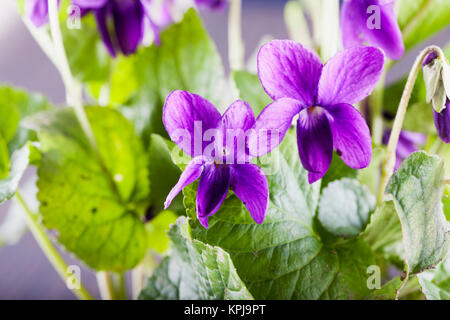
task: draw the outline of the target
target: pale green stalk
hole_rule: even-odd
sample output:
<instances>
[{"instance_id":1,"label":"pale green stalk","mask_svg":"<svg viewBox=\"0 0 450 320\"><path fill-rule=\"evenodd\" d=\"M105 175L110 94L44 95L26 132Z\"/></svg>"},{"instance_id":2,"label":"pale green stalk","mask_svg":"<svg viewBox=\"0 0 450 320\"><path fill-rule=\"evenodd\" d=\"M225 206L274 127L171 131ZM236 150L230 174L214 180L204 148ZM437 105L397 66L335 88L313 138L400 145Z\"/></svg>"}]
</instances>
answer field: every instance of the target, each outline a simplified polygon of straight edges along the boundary
<instances>
[{"instance_id":1,"label":"pale green stalk","mask_svg":"<svg viewBox=\"0 0 450 320\"><path fill-rule=\"evenodd\" d=\"M48 237L41 224L39 223L37 214L32 213L28 206L17 190L15 197L23 207L24 209L25 217L29 230L30 230L39 246L53 267L65 283L71 280L71 275L67 273L68 269L68 266L55 248ZM87 300L92 300L91 296L84 286L80 282L80 288L72 290L76 296L80 299Z\"/></svg>"},{"instance_id":2,"label":"pale green stalk","mask_svg":"<svg viewBox=\"0 0 450 320\"><path fill-rule=\"evenodd\" d=\"M244 54L245 56L244 44L242 38L241 15L241 0L230 0L229 16L228 31L228 50L230 67L232 71L242 70L244 66Z\"/></svg>"}]
</instances>

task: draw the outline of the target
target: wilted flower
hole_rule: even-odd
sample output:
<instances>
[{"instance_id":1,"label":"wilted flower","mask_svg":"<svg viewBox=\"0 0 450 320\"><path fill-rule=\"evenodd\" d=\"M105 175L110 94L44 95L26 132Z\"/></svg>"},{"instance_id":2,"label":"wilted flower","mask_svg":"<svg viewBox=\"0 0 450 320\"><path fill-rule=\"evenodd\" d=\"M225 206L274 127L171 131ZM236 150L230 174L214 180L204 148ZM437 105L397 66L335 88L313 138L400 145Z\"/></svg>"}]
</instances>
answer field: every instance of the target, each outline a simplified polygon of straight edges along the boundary
<instances>
[{"instance_id":1,"label":"wilted flower","mask_svg":"<svg viewBox=\"0 0 450 320\"><path fill-rule=\"evenodd\" d=\"M229 189L233 190L237 197L243 202L256 223L263 222L268 203L268 184L264 172L256 165L249 163L250 159L245 141L248 134L256 121L253 112L247 103L239 100L233 103L222 116L213 104L200 96L184 91L174 91L167 97L163 112L163 122L170 137L184 152L193 157L182 174L178 182L170 192L165 203L166 209L178 193L186 186L200 178L196 202L197 215L200 222L204 227L208 229L208 217L216 213L225 199Z\"/></svg>"},{"instance_id":2,"label":"wilted flower","mask_svg":"<svg viewBox=\"0 0 450 320\"><path fill-rule=\"evenodd\" d=\"M279 138L273 141L281 141L291 124L294 117L299 114L297 125L298 149L302 164L309 173L309 182L313 183L323 177L331 164L333 147L347 165L356 169L367 167L371 159L371 139L369 129L362 115L351 105L365 98L374 88L381 75L384 62L383 52L373 47L355 47L340 52L323 65L317 55L300 44L286 40L275 40L262 47L258 55L258 72L260 80L265 90L275 101L264 109L256 121L255 128L258 133L260 128L279 129ZM262 156L260 144L270 144L268 151L275 146L258 135L252 137L249 143L250 153L254 156Z\"/></svg>"},{"instance_id":3,"label":"wilted flower","mask_svg":"<svg viewBox=\"0 0 450 320\"><path fill-rule=\"evenodd\" d=\"M420 146L422 146L426 141L426 136L421 133L402 130L400 133L396 151L396 160L395 169L396 171L402 161L408 157L412 153L419 150ZM391 133L390 129L384 133L382 143L386 145L388 144L389 138Z\"/></svg>"},{"instance_id":4,"label":"wilted flower","mask_svg":"<svg viewBox=\"0 0 450 320\"><path fill-rule=\"evenodd\" d=\"M432 102L434 121L438 135L443 142L450 143L450 68L444 57L440 57L438 53L432 50L425 58L422 64L423 68L423 74L426 90L426 100L428 103Z\"/></svg>"},{"instance_id":5,"label":"wilted flower","mask_svg":"<svg viewBox=\"0 0 450 320\"><path fill-rule=\"evenodd\" d=\"M48 0L26 0L25 5L25 13L26 17L28 17L36 27L40 27L45 24L48 23ZM58 5L60 2L60 0L58 0Z\"/></svg>"},{"instance_id":6,"label":"wilted flower","mask_svg":"<svg viewBox=\"0 0 450 320\"><path fill-rule=\"evenodd\" d=\"M341 24L343 44L346 49L353 46L358 46L366 42L370 45L378 47L382 49L390 59L398 59L402 57L404 53L404 46L401 33L394 10L394 0L344 0L341 12Z\"/></svg>"}]
</instances>

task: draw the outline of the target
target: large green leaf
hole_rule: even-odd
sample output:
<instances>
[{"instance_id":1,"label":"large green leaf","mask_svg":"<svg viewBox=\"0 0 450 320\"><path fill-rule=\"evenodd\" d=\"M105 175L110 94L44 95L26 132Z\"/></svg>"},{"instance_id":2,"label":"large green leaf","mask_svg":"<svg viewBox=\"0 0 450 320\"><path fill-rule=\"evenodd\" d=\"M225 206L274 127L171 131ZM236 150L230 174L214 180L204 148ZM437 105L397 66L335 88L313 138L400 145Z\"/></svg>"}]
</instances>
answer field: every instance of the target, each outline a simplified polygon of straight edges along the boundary
<instances>
[{"instance_id":1,"label":"large green leaf","mask_svg":"<svg viewBox=\"0 0 450 320\"><path fill-rule=\"evenodd\" d=\"M387 200L392 199L399 217L402 229L406 265L408 273L418 273L436 265L444 258L448 251L449 245L448 225L443 213L441 200L443 191L444 167L443 161L436 156L430 156L423 152L416 152L405 160L391 178L386 188Z\"/></svg>"},{"instance_id":2,"label":"large green leaf","mask_svg":"<svg viewBox=\"0 0 450 320\"><path fill-rule=\"evenodd\" d=\"M234 71L233 74L233 78L236 86L239 92L240 99L246 101L251 107L255 115L258 116L263 109L272 102L272 99L267 95L262 86L259 79L258 75L254 74L244 71Z\"/></svg>"},{"instance_id":3,"label":"large green leaf","mask_svg":"<svg viewBox=\"0 0 450 320\"><path fill-rule=\"evenodd\" d=\"M269 205L264 222L260 226L254 223L241 201L231 193L214 216L209 218L210 227L206 230L196 221L192 221L194 238L211 245L218 246L229 252L241 278L246 284L253 296L258 299L307 299L330 298L363 298L369 293L366 285L365 274L367 266L374 263L371 250L365 243L358 240L334 246L325 246L314 228L314 218L318 205L320 189L320 182L312 185L308 184L308 172L303 169L298 156L295 130L290 130L279 148L270 154L271 162L266 161L265 171L267 176L270 193ZM184 188L185 203L189 216L195 217L196 184ZM352 279L349 274L355 275Z\"/></svg>"},{"instance_id":4,"label":"large green leaf","mask_svg":"<svg viewBox=\"0 0 450 320\"><path fill-rule=\"evenodd\" d=\"M322 192L319 206L318 217L322 225L330 232L335 235L345 237L351 237L356 236L363 231L368 223L370 213L374 210L375 204L375 197L369 192L367 188L359 184L357 180L343 179L330 183Z\"/></svg>"},{"instance_id":5,"label":"large green leaf","mask_svg":"<svg viewBox=\"0 0 450 320\"><path fill-rule=\"evenodd\" d=\"M400 0L399 6L398 21L403 34L403 38L406 50L408 50L446 27L449 25L450 17L450 2L447 0L418 0L414 1L410 0Z\"/></svg>"},{"instance_id":6,"label":"large green leaf","mask_svg":"<svg viewBox=\"0 0 450 320\"><path fill-rule=\"evenodd\" d=\"M218 247L213 247L196 240L192 239L189 225L185 217L180 217L170 230L168 235L174 244L174 249L170 256L165 258L148 281L146 288L141 292L139 299L145 300L156 299L178 299L201 300L217 299L244 300L253 299L251 295L239 277L228 253Z\"/></svg>"},{"instance_id":7,"label":"large green leaf","mask_svg":"<svg viewBox=\"0 0 450 320\"><path fill-rule=\"evenodd\" d=\"M81 129L72 109L61 109L56 111L42 113L33 117L26 122L27 127L34 129L38 132L42 155L38 170L38 197L44 225L49 229L56 229L59 233L59 242L94 269L121 271L134 267L143 257L147 248L147 237L144 225L141 220L145 212L149 194L147 163L147 157L132 125L118 112L108 108L92 107L85 109L98 145L98 154L93 151Z\"/></svg>"},{"instance_id":8,"label":"large green leaf","mask_svg":"<svg viewBox=\"0 0 450 320\"><path fill-rule=\"evenodd\" d=\"M180 169L172 162L171 155L171 150L174 145L172 142L168 141L156 134L152 134L150 138L150 143L148 151L148 159L150 183L155 185L150 196L151 202L151 209L153 214L157 214L164 210L164 203L168 194L176 183L177 183L181 173ZM184 213L184 208L182 202L182 197L180 194L172 203L169 209L180 213Z\"/></svg>"},{"instance_id":9,"label":"large green leaf","mask_svg":"<svg viewBox=\"0 0 450 320\"><path fill-rule=\"evenodd\" d=\"M163 136L167 136L162 123L162 108L167 96L174 90L185 90L198 94L214 103L221 110L225 110L231 97L230 91L226 90L227 84L220 56L214 42L209 36L195 10L189 9L181 22L171 26L161 34L161 43L160 47L154 44L146 48L142 47L133 58L134 71L133 76L136 82L140 84L139 89L123 109L128 118L138 122L137 126L147 142L150 133L157 133Z\"/></svg>"},{"instance_id":10,"label":"large green leaf","mask_svg":"<svg viewBox=\"0 0 450 320\"><path fill-rule=\"evenodd\" d=\"M322 183L321 185L322 189L326 187L330 182L344 178L356 178L358 173L357 170L353 169L346 165L336 152L333 152L333 156L332 161L329 168L326 173L322 179Z\"/></svg>"},{"instance_id":11,"label":"large green leaf","mask_svg":"<svg viewBox=\"0 0 450 320\"><path fill-rule=\"evenodd\" d=\"M429 300L450 300L450 256L438 265L435 269L426 271L418 275L419 282L422 288L422 291Z\"/></svg>"}]
</instances>

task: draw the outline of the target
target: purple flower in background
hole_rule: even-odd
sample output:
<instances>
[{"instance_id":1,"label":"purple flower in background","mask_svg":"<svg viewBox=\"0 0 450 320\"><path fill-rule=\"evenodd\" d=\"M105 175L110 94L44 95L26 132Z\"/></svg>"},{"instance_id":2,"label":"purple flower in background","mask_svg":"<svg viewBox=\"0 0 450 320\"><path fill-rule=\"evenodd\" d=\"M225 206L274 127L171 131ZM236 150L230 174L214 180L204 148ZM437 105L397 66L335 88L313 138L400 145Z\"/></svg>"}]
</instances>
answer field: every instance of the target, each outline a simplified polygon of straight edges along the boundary
<instances>
[{"instance_id":1,"label":"purple flower in background","mask_svg":"<svg viewBox=\"0 0 450 320\"><path fill-rule=\"evenodd\" d=\"M159 44L159 35L162 29L174 21L170 9L175 0L165 0L161 1L151 0L72 0L73 5L80 7L84 15L92 11L95 16L100 33L103 41L110 54L114 57L116 56L116 51L120 50L123 54L128 55L134 53L144 37L145 29L150 28L153 32L155 43ZM111 28L110 21L115 28Z\"/></svg>"},{"instance_id":2,"label":"purple flower in background","mask_svg":"<svg viewBox=\"0 0 450 320\"><path fill-rule=\"evenodd\" d=\"M401 33L394 10L394 0L344 0L341 12L341 25L343 42L344 48L362 45L366 41L369 45L378 47L382 49L390 59L400 59L404 53L404 46Z\"/></svg>"},{"instance_id":3,"label":"purple flower in background","mask_svg":"<svg viewBox=\"0 0 450 320\"><path fill-rule=\"evenodd\" d=\"M403 130L400 133L396 151L396 160L395 169L396 171L402 161L408 157L412 153L419 150L420 146L421 146L426 142L426 138L425 134ZM389 130L384 133L382 141L383 144L387 145L388 143L391 131Z\"/></svg>"},{"instance_id":4,"label":"purple flower in background","mask_svg":"<svg viewBox=\"0 0 450 320\"><path fill-rule=\"evenodd\" d=\"M29 18L36 27L40 27L45 24L48 23L48 0L26 0L25 5L25 16ZM58 5L60 2L60 0L58 0Z\"/></svg>"},{"instance_id":5,"label":"purple flower in background","mask_svg":"<svg viewBox=\"0 0 450 320\"><path fill-rule=\"evenodd\" d=\"M368 127L363 117L352 105L369 95L380 78L384 63L384 55L379 49L372 47L356 47L345 50L337 54L324 65L316 54L296 42L285 40L275 40L261 47L258 57L258 75L265 90L274 101L264 109L257 119L254 127L257 132L261 129L278 130L278 139L267 140L259 135L252 136L249 141L250 155L255 156L262 156L264 149L269 150L275 147L272 143L279 143L291 125L294 117L298 114L297 132L299 156L304 167L309 173L309 182L312 183L322 178L328 169L332 159L333 148L337 152L345 163L352 168L359 169L369 166L371 158L371 139Z\"/></svg>"},{"instance_id":6,"label":"purple flower in background","mask_svg":"<svg viewBox=\"0 0 450 320\"><path fill-rule=\"evenodd\" d=\"M195 0L195 3L199 6L206 7L212 10L216 10L224 8L228 3L228 0Z\"/></svg>"},{"instance_id":7,"label":"purple flower in background","mask_svg":"<svg viewBox=\"0 0 450 320\"><path fill-rule=\"evenodd\" d=\"M268 203L268 184L264 172L256 165L249 163L250 159L246 145L246 137L255 123L255 118L253 112L247 103L239 100L234 102L222 116L213 104L198 95L183 91L174 91L167 97L163 112L163 122L170 137L185 153L193 157L182 174L178 182L170 192L165 203L166 209L178 193L186 186L200 178L196 202L197 215L200 222L204 227L208 229L208 218L217 212L227 195L229 189L233 190L236 195L245 205L254 221L259 224L263 222ZM209 145L206 141L210 141Z\"/></svg>"}]
</instances>

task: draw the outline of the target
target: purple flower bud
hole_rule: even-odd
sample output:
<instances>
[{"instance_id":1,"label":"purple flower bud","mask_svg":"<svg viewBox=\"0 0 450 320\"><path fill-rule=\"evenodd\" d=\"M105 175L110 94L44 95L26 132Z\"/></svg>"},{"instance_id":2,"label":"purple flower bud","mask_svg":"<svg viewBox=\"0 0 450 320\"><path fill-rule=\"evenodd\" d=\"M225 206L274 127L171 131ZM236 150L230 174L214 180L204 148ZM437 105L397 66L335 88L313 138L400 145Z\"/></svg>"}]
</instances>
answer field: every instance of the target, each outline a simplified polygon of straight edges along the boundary
<instances>
[{"instance_id":1,"label":"purple flower bud","mask_svg":"<svg viewBox=\"0 0 450 320\"><path fill-rule=\"evenodd\" d=\"M218 10L222 9L228 4L228 0L195 0L195 2L198 6L205 7L206 7L212 10Z\"/></svg>"},{"instance_id":2,"label":"purple flower bud","mask_svg":"<svg viewBox=\"0 0 450 320\"><path fill-rule=\"evenodd\" d=\"M442 141L446 143L450 143L450 102L448 98L446 101L446 108L445 108L440 112L439 113L434 110L433 111L434 121L438 135Z\"/></svg>"},{"instance_id":3,"label":"purple flower bud","mask_svg":"<svg viewBox=\"0 0 450 320\"><path fill-rule=\"evenodd\" d=\"M25 5L25 16L32 21L32 22L36 27L40 27L48 23L48 0L26 0ZM58 0L58 6L60 2L60 1L61 0Z\"/></svg>"}]
</instances>

